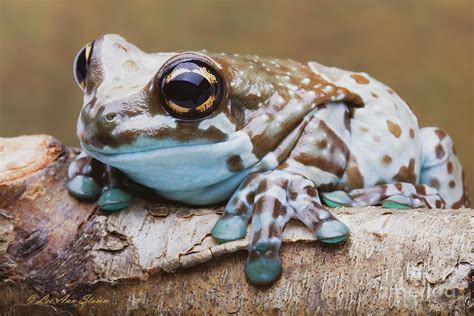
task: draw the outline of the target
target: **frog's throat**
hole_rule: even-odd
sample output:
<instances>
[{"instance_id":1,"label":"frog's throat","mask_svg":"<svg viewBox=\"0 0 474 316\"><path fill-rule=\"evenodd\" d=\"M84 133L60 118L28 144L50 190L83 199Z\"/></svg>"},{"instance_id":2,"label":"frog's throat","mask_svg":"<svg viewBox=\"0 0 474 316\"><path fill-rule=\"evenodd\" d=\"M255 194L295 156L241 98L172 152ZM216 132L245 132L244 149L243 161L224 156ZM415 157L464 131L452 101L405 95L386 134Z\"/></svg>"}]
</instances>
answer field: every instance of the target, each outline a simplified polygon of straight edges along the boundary
<instances>
[{"instance_id":1,"label":"frog's throat","mask_svg":"<svg viewBox=\"0 0 474 316\"><path fill-rule=\"evenodd\" d=\"M233 184L238 178L252 172L256 166L261 169L264 165L269 168L275 168L277 163L275 158L270 165L267 158L260 161L253 153L253 146L249 136L242 132L237 132L228 141L210 144L206 144L179 146L136 152L105 154L92 150L84 145L83 149L92 157L106 164L119 169L135 181L163 193L170 198L176 194L186 195L185 192L199 190L228 181ZM236 172L229 167L229 160L237 155L242 162L242 169ZM234 189L238 184L228 186ZM221 197L227 192L217 194Z\"/></svg>"}]
</instances>

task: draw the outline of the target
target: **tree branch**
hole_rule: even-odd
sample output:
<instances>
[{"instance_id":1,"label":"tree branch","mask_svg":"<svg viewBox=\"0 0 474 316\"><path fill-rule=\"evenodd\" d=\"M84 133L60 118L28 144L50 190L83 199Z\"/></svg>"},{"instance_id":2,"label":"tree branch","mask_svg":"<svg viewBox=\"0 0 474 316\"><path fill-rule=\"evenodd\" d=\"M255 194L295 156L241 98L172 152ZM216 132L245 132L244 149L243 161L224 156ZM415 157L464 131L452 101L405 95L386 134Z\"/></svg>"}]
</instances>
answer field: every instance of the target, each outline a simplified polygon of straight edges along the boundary
<instances>
[{"instance_id":1,"label":"tree branch","mask_svg":"<svg viewBox=\"0 0 474 316\"><path fill-rule=\"evenodd\" d=\"M98 211L93 203L80 202L68 195L65 184L68 163L77 152L64 146L49 136L37 135L12 138L0 138L0 295L0 314L55 314L61 312L88 314L94 311L99 314L126 313L235 313L301 312L327 314L356 313L439 313L456 312L466 314L472 311L473 274L472 269L472 209L456 210L390 210L372 207L364 208L345 208L334 210L335 215L351 228L351 237L345 244L333 247L322 245L299 222L290 222L284 233L284 245L281 252L284 271L280 280L269 288L258 288L246 281L243 269L248 241L244 240L218 245L209 235L223 207L195 208L160 200L148 201L137 198L127 210L110 215ZM85 294L105 302L80 304ZM38 304L45 295L57 299L56 304ZM78 301L74 304L61 300L67 296Z\"/></svg>"}]
</instances>

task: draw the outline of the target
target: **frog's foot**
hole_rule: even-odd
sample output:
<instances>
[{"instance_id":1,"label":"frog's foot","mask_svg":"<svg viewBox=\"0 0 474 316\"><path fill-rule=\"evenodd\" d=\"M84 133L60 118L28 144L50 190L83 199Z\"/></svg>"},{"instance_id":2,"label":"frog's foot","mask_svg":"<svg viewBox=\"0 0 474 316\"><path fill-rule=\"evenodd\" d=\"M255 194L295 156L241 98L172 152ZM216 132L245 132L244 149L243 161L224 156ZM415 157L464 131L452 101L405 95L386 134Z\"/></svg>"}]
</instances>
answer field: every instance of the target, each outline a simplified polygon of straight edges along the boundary
<instances>
[{"instance_id":1,"label":"frog's foot","mask_svg":"<svg viewBox=\"0 0 474 316\"><path fill-rule=\"evenodd\" d=\"M410 183L394 183L390 184L377 185L370 188L358 189L348 192L338 191L327 193L321 193L322 199L325 204L331 207L347 206L352 207L359 207L373 205L381 205L386 208L401 208L399 209L426 207L431 208L443 208L445 204L443 200L438 193L437 190L425 185L414 185Z\"/></svg>"},{"instance_id":2,"label":"frog's foot","mask_svg":"<svg viewBox=\"0 0 474 316\"><path fill-rule=\"evenodd\" d=\"M247 223L252 219L250 234L249 255L245 267L245 272L249 281L255 284L265 285L273 283L281 275L282 267L279 255L282 239L282 232L286 223L292 218L300 220L312 231L321 242L333 244L341 242L348 237L349 231L346 225L339 221L329 212L322 207L319 200L317 191L312 182L301 176L282 171L276 170L261 175L253 174L241 185L229 202L222 217L218 221L212 231L212 236L220 242L244 238L246 234Z\"/></svg>"},{"instance_id":3,"label":"frog's foot","mask_svg":"<svg viewBox=\"0 0 474 316\"><path fill-rule=\"evenodd\" d=\"M101 210L112 212L126 208L130 204L132 197L124 188L127 184L128 180L121 172L116 169L102 163L81 152L70 165L68 171L69 180L67 186L69 192L78 199L91 201L95 201Z\"/></svg>"}]
</instances>

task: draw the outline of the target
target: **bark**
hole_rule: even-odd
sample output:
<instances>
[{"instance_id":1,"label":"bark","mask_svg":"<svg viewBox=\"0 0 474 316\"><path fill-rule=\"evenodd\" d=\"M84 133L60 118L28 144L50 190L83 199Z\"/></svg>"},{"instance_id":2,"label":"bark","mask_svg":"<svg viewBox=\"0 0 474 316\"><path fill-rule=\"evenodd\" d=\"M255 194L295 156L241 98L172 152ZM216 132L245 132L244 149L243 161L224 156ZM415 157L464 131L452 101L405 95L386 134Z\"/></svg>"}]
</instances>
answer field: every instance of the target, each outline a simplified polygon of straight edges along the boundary
<instances>
[{"instance_id":1,"label":"bark","mask_svg":"<svg viewBox=\"0 0 474 316\"><path fill-rule=\"evenodd\" d=\"M466 314L474 312L473 305L472 209L452 210L390 210L372 207L338 209L333 212L351 228L351 238L340 246L323 246L299 222L290 222L285 229L284 242L281 253L284 271L280 280L266 289L247 283L243 270L246 254L247 239L219 245L210 237L211 229L223 207L195 208L159 200L147 201L137 198L129 209L113 214L106 214L97 210L93 203L80 202L68 195L65 184L68 163L77 154L77 150L65 147L51 136L38 135L0 139L0 315L73 314L101 315L120 314L232 314L267 313L346 314L453 313ZM84 295L91 295L100 302L85 301Z\"/></svg>"}]
</instances>

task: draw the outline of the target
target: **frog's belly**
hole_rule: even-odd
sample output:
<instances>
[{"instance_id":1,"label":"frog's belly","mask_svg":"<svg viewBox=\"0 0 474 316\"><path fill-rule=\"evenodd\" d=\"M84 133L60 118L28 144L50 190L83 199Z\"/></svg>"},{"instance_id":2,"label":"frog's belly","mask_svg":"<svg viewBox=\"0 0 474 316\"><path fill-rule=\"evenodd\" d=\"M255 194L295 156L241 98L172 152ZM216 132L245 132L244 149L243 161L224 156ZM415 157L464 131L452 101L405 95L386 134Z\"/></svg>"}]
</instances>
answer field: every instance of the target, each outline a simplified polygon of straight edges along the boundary
<instances>
[{"instance_id":1,"label":"frog's belly","mask_svg":"<svg viewBox=\"0 0 474 316\"><path fill-rule=\"evenodd\" d=\"M252 144L247 134L238 131L227 141L214 144L206 144L163 148L142 152L115 154L105 154L89 151L85 147L84 149L89 155L104 163L119 169L135 181L143 185L156 190L163 196L167 198L193 204L205 204L218 202L224 200L230 196L245 176L251 172L251 167L259 161L252 152ZM238 172L229 171L229 160L236 156L240 158L243 164L243 169Z\"/></svg>"}]
</instances>

